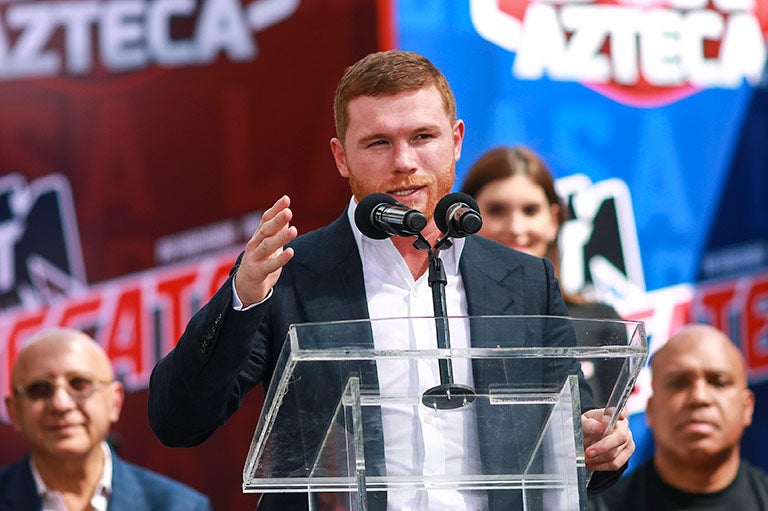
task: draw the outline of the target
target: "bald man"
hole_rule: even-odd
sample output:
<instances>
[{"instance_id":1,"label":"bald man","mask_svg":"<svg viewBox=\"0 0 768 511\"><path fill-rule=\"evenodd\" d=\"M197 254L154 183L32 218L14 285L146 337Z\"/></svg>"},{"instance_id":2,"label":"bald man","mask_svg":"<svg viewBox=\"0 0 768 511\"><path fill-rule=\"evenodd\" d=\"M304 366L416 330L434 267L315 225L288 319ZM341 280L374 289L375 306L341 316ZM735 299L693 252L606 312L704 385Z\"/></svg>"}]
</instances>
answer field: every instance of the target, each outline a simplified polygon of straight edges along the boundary
<instances>
[{"instance_id":1,"label":"bald man","mask_svg":"<svg viewBox=\"0 0 768 511\"><path fill-rule=\"evenodd\" d=\"M112 426L119 418L124 395L123 385L114 379L113 369L105 352L93 339L80 331L67 329L52 329L41 332L30 339L14 361L11 378L12 393L4 399L13 425L28 446L29 454L24 460L0 468L0 510L110 511L177 510L210 510L208 497L180 483L122 460L108 446L105 440Z\"/></svg>"},{"instance_id":2,"label":"bald man","mask_svg":"<svg viewBox=\"0 0 768 511\"><path fill-rule=\"evenodd\" d=\"M709 325L697 324L685 327L656 352L651 361L653 393L647 404L646 419L654 439L654 456L590 503L592 508L599 511L682 510L768 510L768 475L740 458L740 442L745 429L751 424L754 407L754 395L747 387L746 369L740 350L726 335Z\"/></svg>"}]
</instances>

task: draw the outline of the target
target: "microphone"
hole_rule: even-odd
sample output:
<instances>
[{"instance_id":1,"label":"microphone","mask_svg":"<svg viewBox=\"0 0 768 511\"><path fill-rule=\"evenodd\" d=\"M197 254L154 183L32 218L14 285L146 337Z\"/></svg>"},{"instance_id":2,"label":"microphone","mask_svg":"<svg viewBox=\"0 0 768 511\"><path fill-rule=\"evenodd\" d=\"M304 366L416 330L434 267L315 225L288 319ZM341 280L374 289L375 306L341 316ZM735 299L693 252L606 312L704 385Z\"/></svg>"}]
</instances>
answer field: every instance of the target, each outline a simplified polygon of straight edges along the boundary
<instances>
[{"instance_id":1,"label":"microphone","mask_svg":"<svg viewBox=\"0 0 768 511\"><path fill-rule=\"evenodd\" d=\"M440 231L451 237L458 238L466 236L478 232L482 225L482 219L478 211L479 207L475 199L464 193L456 192L447 195L440 200L436 206L435 211L435 222Z\"/></svg>"},{"instance_id":2,"label":"microphone","mask_svg":"<svg viewBox=\"0 0 768 511\"><path fill-rule=\"evenodd\" d=\"M357 206L355 213L355 223L359 230L366 236L373 239L387 239L390 235L405 236L416 236L427 224L427 219L425 215L417 210L409 208L403 204L398 202L392 197L384 193L374 193L363 198Z\"/></svg>"}]
</instances>

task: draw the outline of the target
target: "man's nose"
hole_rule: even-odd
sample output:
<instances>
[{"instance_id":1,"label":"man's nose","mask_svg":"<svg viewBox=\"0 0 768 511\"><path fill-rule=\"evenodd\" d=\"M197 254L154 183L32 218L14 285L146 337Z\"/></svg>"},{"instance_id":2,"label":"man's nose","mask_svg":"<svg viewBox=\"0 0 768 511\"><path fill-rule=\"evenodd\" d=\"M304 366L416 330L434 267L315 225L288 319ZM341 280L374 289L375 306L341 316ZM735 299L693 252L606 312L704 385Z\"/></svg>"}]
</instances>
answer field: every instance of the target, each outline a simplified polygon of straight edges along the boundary
<instances>
[{"instance_id":1,"label":"man's nose","mask_svg":"<svg viewBox=\"0 0 768 511\"><path fill-rule=\"evenodd\" d=\"M411 172L417 169L415 150L409 143L399 143L394 145L394 170L397 172L406 173Z\"/></svg>"},{"instance_id":2,"label":"man's nose","mask_svg":"<svg viewBox=\"0 0 768 511\"><path fill-rule=\"evenodd\" d=\"M691 386L689 398L692 403L701 404L706 404L710 403L712 399L711 388L710 384L703 378L694 381Z\"/></svg>"},{"instance_id":3,"label":"man's nose","mask_svg":"<svg viewBox=\"0 0 768 511\"><path fill-rule=\"evenodd\" d=\"M70 395L66 387L59 385L54 388L53 393L49 400L49 405L55 409L64 410L72 408L76 405L75 399Z\"/></svg>"}]
</instances>

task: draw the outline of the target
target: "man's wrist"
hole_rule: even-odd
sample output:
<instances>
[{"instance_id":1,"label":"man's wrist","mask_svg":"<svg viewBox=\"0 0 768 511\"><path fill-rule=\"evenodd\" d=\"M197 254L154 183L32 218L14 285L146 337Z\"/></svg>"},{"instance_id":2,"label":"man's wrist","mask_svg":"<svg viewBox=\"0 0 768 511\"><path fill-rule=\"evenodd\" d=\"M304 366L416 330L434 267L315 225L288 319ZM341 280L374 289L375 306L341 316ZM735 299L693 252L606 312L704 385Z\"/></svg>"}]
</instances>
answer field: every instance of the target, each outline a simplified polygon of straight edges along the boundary
<instances>
[{"instance_id":1,"label":"man's wrist","mask_svg":"<svg viewBox=\"0 0 768 511\"><path fill-rule=\"evenodd\" d=\"M271 288L264 299L258 302L245 306L244 305L237 292L235 284L235 280L233 277L232 282L232 294L233 308L238 311L246 311L254 307L263 303L269 299L272 295L273 289Z\"/></svg>"}]
</instances>

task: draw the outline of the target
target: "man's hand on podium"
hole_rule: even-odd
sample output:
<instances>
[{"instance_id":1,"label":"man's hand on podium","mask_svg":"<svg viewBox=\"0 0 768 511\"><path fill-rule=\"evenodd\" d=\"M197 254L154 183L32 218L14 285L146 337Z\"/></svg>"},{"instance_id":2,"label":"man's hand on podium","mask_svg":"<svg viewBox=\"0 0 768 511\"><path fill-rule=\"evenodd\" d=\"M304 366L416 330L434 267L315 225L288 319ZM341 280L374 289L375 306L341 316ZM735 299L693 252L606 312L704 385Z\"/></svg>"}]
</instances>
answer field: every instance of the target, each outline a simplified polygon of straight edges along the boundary
<instances>
[{"instance_id":1,"label":"man's hand on podium","mask_svg":"<svg viewBox=\"0 0 768 511\"><path fill-rule=\"evenodd\" d=\"M635 444L630 430L626 412L622 411L616 424L609 433L605 434L611 414L606 414L604 409L592 409L582 415L582 428L584 439L585 460L587 468L599 471L612 471L620 469L629 459L635 449Z\"/></svg>"}]
</instances>

